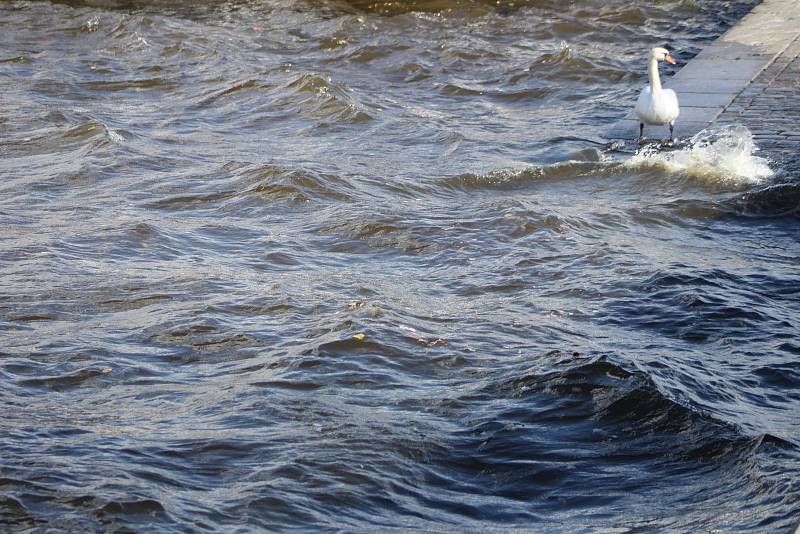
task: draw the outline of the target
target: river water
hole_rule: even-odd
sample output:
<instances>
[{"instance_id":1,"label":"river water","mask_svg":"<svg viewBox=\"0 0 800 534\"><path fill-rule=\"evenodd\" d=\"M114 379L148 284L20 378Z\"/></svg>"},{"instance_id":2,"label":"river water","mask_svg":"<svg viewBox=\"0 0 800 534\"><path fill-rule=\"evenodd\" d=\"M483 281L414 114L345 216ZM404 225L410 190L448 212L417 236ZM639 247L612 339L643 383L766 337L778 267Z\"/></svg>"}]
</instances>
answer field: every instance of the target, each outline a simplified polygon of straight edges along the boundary
<instances>
[{"instance_id":1,"label":"river water","mask_svg":"<svg viewBox=\"0 0 800 534\"><path fill-rule=\"evenodd\" d=\"M631 107L646 78L647 50L665 42L683 64L752 7L749 1L468 1L464 0L135 2L5 2L0 5L0 524L0 531L237 532L267 530L640 532L691 531L790 532L800 508L800 294L797 161L758 151L743 127L706 133L671 150L608 145L601 135Z\"/></svg>"}]
</instances>

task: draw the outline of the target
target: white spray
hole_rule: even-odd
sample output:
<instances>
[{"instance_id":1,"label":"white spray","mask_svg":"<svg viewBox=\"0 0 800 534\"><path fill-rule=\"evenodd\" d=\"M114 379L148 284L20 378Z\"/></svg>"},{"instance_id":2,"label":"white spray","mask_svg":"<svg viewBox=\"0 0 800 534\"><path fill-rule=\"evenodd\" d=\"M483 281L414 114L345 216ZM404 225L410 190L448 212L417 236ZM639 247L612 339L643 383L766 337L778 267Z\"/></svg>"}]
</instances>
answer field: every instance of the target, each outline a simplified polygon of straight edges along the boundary
<instances>
[{"instance_id":1,"label":"white spray","mask_svg":"<svg viewBox=\"0 0 800 534\"><path fill-rule=\"evenodd\" d=\"M758 149L749 130L743 126L735 125L701 131L689 140L686 147L671 151L663 151L656 145L645 146L626 163L633 166L646 165L662 165L667 172L683 172L702 180L747 184L758 183L774 174L768 164L768 159L754 155Z\"/></svg>"}]
</instances>

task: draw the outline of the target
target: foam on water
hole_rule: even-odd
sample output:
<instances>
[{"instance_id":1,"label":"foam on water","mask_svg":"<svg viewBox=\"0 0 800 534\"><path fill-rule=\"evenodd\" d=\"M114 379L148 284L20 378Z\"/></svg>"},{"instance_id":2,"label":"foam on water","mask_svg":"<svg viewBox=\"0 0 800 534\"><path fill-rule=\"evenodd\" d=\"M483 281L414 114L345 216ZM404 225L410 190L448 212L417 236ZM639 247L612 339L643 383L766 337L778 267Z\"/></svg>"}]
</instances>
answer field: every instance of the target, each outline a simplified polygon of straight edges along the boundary
<instances>
[{"instance_id":1,"label":"foam on water","mask_svg":"<svg viewBox=\"0 0 800 534\"><path fill-rule=\"evenodd\" d=\"M695 178L716 183L728 183L732 185L759 183L774 174L766 158L755 155L758 150L751 133L745 126L734 125L703 130L691 138L685 145L676 150L663 151L661 145L647 145L626 162L631 166L656 165L671 173L686 173Z\"/></svg>"}]
</instances>

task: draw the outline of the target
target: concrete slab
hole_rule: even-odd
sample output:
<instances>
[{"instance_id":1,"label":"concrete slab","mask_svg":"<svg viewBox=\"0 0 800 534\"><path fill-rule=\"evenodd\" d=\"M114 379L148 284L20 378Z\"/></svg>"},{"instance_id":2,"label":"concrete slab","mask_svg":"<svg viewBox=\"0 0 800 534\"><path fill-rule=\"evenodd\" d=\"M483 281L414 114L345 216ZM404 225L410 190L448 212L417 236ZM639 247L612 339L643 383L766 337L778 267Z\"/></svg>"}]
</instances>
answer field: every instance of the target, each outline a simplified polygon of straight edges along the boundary
<instances>
[{"instance_id":1,"label":"concrete slab","mask_svg":"<svg viewBox=\"0 0 800 534\"><path fill-rule=\"evenodd\" d=\"M796 0L772 0L772 1L760 4L758 4L751 12L760 13L785 14L790 15L794 13L796 16Z\"/></svg>"},{"instance_id":2,"label":"concrete slab","mask_svg":"<svg viewBox=\"0 0 800 534\"><path fill-rule=\"evenodd\" d=\"M796 30L778 30L773 25L765 24L763 25L751 25L745 28L736 27L721 38L723 42L731 42L750 45L755 50L761 53L777 54L784 50L788 41L792 40L796 34Z\"/></svg>"},{"instance_id":3,"label":"concrete slab","mask_svg":"<svg viewBox=\"0 0 800 534\"><path fill-rule=\"evenodd\" d=\"M696 58L679 71L680 79L705 79L709 77L709 73L713 73L714 79L731 80L750 81L756 76L765 68L767 61L762 57L757 59Z\"/></svg>"},{"instance_id":4,"label":"concrete slab","mask_svg":"<svg viewBox=\"0 0 800 534\"><path fill-rule=\"evenodd\" d=\"M703 59L716 59L761 60L766 63L775 55L767 52L760 51L753 47L745 44L734 42L727 42L716 41L699 52L694 60Z\"/></svg>"},{"instance_id":5,"label":"concrete slab","mask_svg":"<svg viewBox=\"0 0 800 534\"><path fill-rule=\"evenodd\" d=\"M733 92L729 93L690 93L678 93L678 97L679 103L682 109L687 106L690 107L707 107L720 109L729 105L737 95Z\"/></svg>"},{"instance_id":6,"label":"concrete slab","mask_svg":"<svg viewBox=\"0 0 800 534\"><path fill-rule=\"evenodd\" d=\"M702 130L710 126L710 122L703 122L680 120L680 117L675 125L674 133L676 137L689 137L693 136ZM646 128L645 133L648 132Z\"/></svg>"},{"instance_id":7,"label":"concrete slab","mask_svg":"<svg viewBox=\"0 0 800 534\"><path fill-rule=\"evenodd\" d=\"M789 45L786 50L785 54L792 56L797 56L800 52L800 38L798 38ZM800 21L798 21L798 26L800 29Z\"/></svg>"},{"instance_id":8,"label":"concrete slab","mask_svg":"<svg viewBox=\"0 0 800 534\"><path fill-rule=\"evenodd\" d=\"M719 115L722 110L719 108L703 107L680 106L680 115L676 123L683 122L711 122Z\"/></svg>"},{"instance_id":9,"label":"concrete slab","mask_svg":"<svg viewBox=\"0 0 800 534\"><path fill-rule=\"evenodd\" d=\"M718 79L714 78L712 73L707 74L712 77L703 79L690 77L684 77L678 74L664 85L675 90L678 94L685 93L721 93L728 94L740 92L747 83L747 81L741 80L732 80Z\"/></svg>"}]
</instances>

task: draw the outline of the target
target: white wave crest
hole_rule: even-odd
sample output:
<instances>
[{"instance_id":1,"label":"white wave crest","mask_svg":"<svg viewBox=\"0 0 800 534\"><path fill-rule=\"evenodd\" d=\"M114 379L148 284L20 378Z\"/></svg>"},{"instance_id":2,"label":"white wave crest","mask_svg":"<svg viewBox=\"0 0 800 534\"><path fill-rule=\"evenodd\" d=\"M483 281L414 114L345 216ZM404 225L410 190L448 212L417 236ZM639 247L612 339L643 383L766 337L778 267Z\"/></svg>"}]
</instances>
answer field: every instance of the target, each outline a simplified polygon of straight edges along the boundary
<instances>
[{"instance_id":1,"label":"white wave crest","mask_svg":"<svg viewBox=\"0 0 800 534\"><path fill-rule=\"evenodd\" d=\"M716 182L744 183L749 184L758 183L774 174L767 159L756 155L758 148L754 142L751 133L745 126L734 125L704 130L694 136L683 146L677 150L663 151L659 145L650 145L643 148L626 163L633 166L648 165L657 165L672 173L685 173L700 179Z\"/></svg>"}]
</instances>

